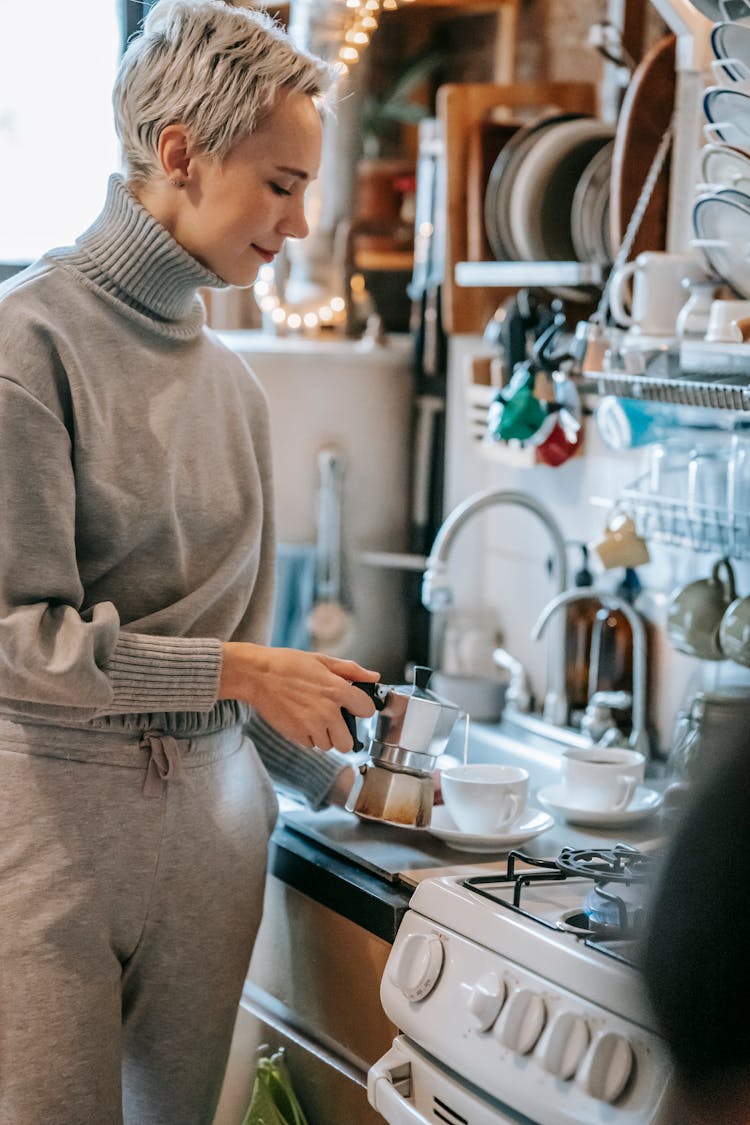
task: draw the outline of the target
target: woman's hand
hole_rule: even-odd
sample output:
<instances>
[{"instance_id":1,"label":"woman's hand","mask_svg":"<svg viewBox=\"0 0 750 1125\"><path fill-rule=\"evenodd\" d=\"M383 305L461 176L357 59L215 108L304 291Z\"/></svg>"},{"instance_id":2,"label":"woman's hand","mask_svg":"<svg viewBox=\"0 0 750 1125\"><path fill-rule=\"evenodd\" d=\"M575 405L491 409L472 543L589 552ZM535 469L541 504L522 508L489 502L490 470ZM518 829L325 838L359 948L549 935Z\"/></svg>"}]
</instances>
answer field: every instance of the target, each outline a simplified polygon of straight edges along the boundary
<instances>
[{"instance_id":1,"label":"woman's hand","mask_svg":"<svg viewBox=\"0 0 750 1125\"><path fill-rule=\"evenodd\" d=\"M346 752L353 748L352 738L341 713L342 708L361 718L372 716L375 709L370 697L352 685L352 681L377 682L380 674L354 662L316 653L237 642L227 642L222 645L222 665L218 698L242 700L253 706L262 717L285 737L305 746L326 750L333 748Z\"/></svg>"}]
</instances>

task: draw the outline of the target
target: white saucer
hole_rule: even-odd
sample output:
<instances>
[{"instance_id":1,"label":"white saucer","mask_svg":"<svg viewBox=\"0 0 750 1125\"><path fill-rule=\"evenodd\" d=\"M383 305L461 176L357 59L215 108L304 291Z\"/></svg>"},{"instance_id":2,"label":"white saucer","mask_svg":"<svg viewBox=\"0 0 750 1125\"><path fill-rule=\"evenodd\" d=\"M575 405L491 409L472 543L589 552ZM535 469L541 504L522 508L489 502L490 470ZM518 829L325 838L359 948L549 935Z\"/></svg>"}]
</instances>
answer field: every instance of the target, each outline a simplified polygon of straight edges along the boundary
<instances>
[{"instance_id":1,"label":"white saucer","mask_svg":"<svg viewBox=\"0 0 750 1125\"><path fill-rule=\"evenodd\" d=\"M540 789L536 795L540 804L558 814L569 823L590 826L622 826L642 820L656 812L662 804L663 794L644 786L639 786L627 807L621 810L585 810L572 807L565 795L563 785L552 785Z\"/></svg>"},{"instance_id":2,"label":"white saucer","mask_svg":"<svg viewBox=\"0 0 750 1125\"><path fill-rule=\"evenodd\" d=\"M457 828L446 808L442 805L433 807L431 823L427 828L428 832L456 850L487 853L496 853L506 851L545 832L554 825L554 819L549 814L529 806L525 811L504 833L488 835L466 833Z\"/></svg>"}]
</instances>

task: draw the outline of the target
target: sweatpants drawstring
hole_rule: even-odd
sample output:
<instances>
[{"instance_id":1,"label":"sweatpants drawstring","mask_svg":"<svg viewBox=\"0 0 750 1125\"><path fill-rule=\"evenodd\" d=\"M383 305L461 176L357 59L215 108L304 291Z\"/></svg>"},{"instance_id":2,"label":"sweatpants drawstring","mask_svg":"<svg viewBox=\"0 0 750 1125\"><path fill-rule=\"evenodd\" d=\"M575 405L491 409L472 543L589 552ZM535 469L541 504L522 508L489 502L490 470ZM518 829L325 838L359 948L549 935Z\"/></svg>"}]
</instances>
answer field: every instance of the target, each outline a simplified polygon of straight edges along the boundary
<instances>
[{"instance_id":1,"label":"sweatpants drawstring","mask_svg":"<svg viewBox=\"0 0 750 1125\"><path fill-rule=\"evenodd\" d=\"M144 796L159 798L164 794L167 782L182 783L183 775L180 746L178 741L174 736L155 732L145 732L140 743L141 747L148 750L150 755L143 787Z\"/></svg>"}]
</instances>

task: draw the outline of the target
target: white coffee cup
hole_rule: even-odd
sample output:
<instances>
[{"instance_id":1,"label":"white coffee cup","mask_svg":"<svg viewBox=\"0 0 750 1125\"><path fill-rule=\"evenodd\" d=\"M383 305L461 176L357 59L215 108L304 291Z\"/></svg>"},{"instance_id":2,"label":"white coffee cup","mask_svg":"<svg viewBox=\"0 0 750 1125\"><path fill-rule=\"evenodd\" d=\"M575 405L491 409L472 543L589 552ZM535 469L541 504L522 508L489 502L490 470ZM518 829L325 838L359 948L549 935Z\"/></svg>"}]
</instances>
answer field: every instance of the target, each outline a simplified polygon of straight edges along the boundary
<instances>
[{"instance_id":1,"label":"white coffee cup","mask_svg":"<svg viewBox=\"0 0 750 1125\"><path fill-rule=\"evenodd\" d=\"M714 300L711 304L706 334L705 338L707 342L718 343L742 343L743 338L741 329L737 326L737 322L750 317L750 300Z\"/></svg>"},{"instance_id":2,"label":"white coffee cup","mask_svg":"<svg viewBox=\"0 0 750 1125\"><path fill-rule=\"evenodd\" d=\"M492 835L501 833L517 820L527 804L529 787L529 773L524 769L515 766L486 763L478 763L459 766L441 773L441 788L444 804L457 827L463 832L478 835Z\"/></svg>"},{"instance_id":3,"label":"white coffee cup","mask_svg":"<svg viewBox=\"0 0 750 1125\"><path fill-rule=\"evenodd\" d=\"M684 284L685 278L697 281L706 277L705 268L695 254L654 251L645 251L616 271L609 290L610 308L616 321L629 329L629 334L653 337L675 337L677 318L687 299ZM632 278L632 298L629 302L626 297L626 285Z\"/></svg>"},{"instance_id":4,"label":"white coffee cup","mask_svg":"<svg viewBox=\"0 0 750 1125\"><path fill-rule=\"evenodd\" d=\"M590 811L613 812L624 810L629 804L637 788L643 782L645 767L645 758L643 754L626 748L612 747L601 748L595 746L584 749L569 749L562 753L562 780L565 799L572 808Z\"/></svg>"}]
</instances>

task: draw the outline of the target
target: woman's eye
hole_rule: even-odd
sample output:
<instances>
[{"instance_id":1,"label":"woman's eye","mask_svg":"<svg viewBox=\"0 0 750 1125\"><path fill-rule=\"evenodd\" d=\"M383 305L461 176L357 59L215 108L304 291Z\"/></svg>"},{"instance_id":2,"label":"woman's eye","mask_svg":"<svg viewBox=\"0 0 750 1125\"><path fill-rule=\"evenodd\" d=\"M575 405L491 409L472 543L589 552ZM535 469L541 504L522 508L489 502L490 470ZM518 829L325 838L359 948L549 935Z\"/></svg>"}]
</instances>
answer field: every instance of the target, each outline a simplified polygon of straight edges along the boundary
<instances>
[{"instance_id":1,"label":"woman's eye","mask_svg":"<svg viewBox=\"0 0 750 1125\"><path fill-rule=\"evenodd\" d=\"M270 186L272 190L276 195L283 196L290 196L291 192L283 187L277 183L271 182Z\"/></svg>"}]
</instances>

